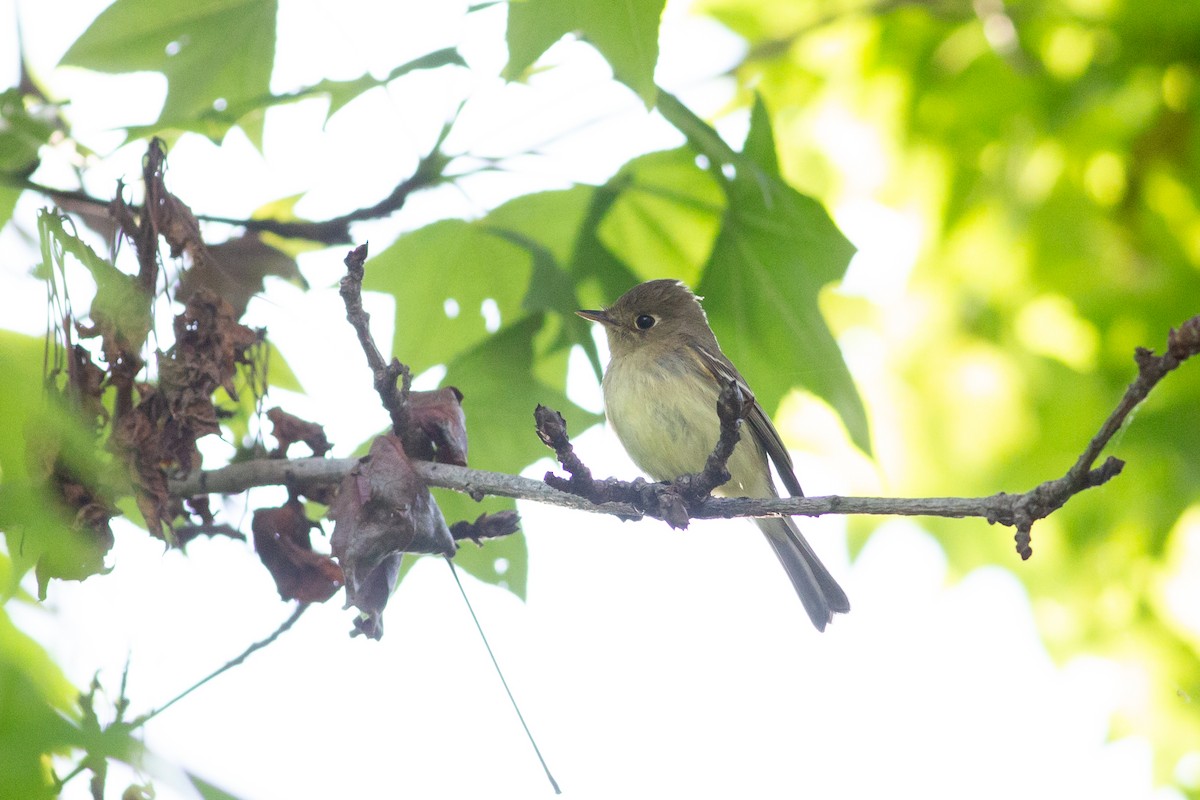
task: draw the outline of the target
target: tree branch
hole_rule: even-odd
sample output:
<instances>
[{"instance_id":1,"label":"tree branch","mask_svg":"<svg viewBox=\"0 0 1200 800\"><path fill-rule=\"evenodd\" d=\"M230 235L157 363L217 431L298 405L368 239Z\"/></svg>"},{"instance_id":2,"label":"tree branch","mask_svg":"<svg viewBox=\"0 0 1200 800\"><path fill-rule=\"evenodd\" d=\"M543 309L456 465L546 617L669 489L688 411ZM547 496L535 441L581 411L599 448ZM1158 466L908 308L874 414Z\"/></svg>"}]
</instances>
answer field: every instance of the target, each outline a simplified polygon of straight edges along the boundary
<instances>
[{"instance_id":1,"label":"tree branch","mask_svg":"<svg viewBox=\"0 0 1200 800\"><path fill-rule=\"evenodd\" d=\"M551 487L583 497L596 504L615 503L627 504L652 517L662 519L674 528L686 528L689 520L701 509L713 490L731 480L726 463L740 439L740 429L743 419L753 406L753 398L742 391L737 381L731 380L721 391L715 408L721 425L719 438L702 471L695 474L684 475L667 482L650 483L641 478L628 482L613 478L597 481L576 454L567 434L565 420L558 412L540 405L535 410L536 430L543 443L554 450L559 461L572 476L567 479L548 471L543 481Z\"/></svg>"},{"instance_id":2,"label":"tree branch","mask_svg":"<svg viewBox=\"0 0 1200 800\"><path fill-rule=\"evenodd\" d=\"M1033 522L1054 512L1076 494L1109 481L1122 471L1123 462L1111 456L1097 468L1093 464L1129 415L1163 377L1188 358L1200 353L1200 315L1171 331L1165 355L1157 356L1145 348L1137 350L1138 373L1118 405L1066 476L1041 483L1023 494L1000 493L976 498L948 497L906 498L829 496L786 498L706 498L686 508L689 519L785 516L814 517L835 514L980 518L1017 528L1018 553L1029 558L1029 533ZM632 519L648 516L666 518L629 502L615 501L621 484L636 497L650 485L643 478L630 482L581 478L582 470L556 481L567 487L580 481L613 488L613 494L597 495L600 503L529 478L438 463L413 460L413 468L431 486L455 490L478 500L485 496L500 496ZM216 470L196 472L186 478L169 482L172 496L185 497L207 493L237 493L256 486L286 485L303 491L304 487L338 482L357 464L357 459L308 458L287 461L276 459L241 462ZM570 466L587 468L577 458Z\"/></svg>"},{"instance_id":3,"label":"tree branch","mask_svg":"<svg viewBox=\"0 0 1200 800\"><path fill-rule=\"evenodd\" d=\"M1050 481L1024 494L999 494L978 498L946 497L912 498L823 496L791 498L734 498L712 497L690 515L694 519L717 519L778 516L871 515L922 516L957 518L976 517L1011 525L1017 501L1056 481ZM265 459L241 462L213 470L195 472L186 478L170 481L171 496L186 497L206 493L235 494L258 486L287 485L303 492L304 487L340 482L359 461L354 458L304 458L291 460ZM457 491L478 499L494 496L525 500L572 509L635 519L653 515L639 511L631 503L607 502L598 504L580 496L555 489L543 482L519 476L431 462L412 461L414 469L428 485Z\"/></svg>"},{"instance_id":4,"label":"tree branch","mask_svg":"<svg viewBox=\"0 0 1200 800\"><path fill-rule=\"evenodd\" d=\"M321 221L264 219L244 219L200 214L194 215L200 220L238 226L248 231L273 233L282 237L308 240L330 245L351 243L350 226L353 222L384 218L402 209L411 193L431 186L442 180L444 171L450 159L437 148L421 159L412 176L400 182L386 198L371 206L360 208L342 215ZM59 202L68 201L77 206L93 207L96 213L107 213L111 201L94 197L83 190L66 190L40 184L22 176L0 175L0 184L36 192Z\"/></svg>"}]
</instances>

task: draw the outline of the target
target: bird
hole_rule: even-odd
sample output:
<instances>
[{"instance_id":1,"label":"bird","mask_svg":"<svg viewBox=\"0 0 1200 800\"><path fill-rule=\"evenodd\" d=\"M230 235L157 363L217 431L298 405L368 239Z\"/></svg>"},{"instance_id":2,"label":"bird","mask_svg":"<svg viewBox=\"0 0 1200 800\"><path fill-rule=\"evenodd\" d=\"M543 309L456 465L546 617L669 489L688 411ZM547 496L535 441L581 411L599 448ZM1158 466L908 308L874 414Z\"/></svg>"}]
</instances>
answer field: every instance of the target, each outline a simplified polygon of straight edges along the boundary
<instances>
[{"instance_id":1,"label":"bird","mask_svg":"<svg viewBox=\"0 0 1200 800\"><path fill-rule=\"evenodd\" d=\"M754 397L746 381L720 348L699 299L683 281L660 279L637 284L603 310L579 310L577 315L600 324L607 336L611 356L601 384L607 421L634 463L654 480L667 481L702 470L721 433L716 401L722 388L735 380L746 397ZM848 598L789 516L754 519L778 557L815 628L822 632L836 614L850 611ZM750 404L743 435L726 464L732 479L713 493L726 496L779 497L768 467L769 458L788 492L795 497L804 496L789 455L776 429L756 398Z\"/></svg>"}]
</instances>

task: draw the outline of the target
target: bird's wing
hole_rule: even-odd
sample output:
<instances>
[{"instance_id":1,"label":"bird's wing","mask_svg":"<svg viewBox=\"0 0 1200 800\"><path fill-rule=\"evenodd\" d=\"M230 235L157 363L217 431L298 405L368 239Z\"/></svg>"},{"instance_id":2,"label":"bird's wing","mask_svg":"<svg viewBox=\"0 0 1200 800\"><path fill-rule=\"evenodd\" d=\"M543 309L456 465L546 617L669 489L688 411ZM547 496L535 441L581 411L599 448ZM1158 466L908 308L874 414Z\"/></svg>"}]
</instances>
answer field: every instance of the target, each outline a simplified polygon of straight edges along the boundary
<instances>
[{"instance_id":1,"label":"bird's wing","mask_svg":"<svg viewBox=\"0 0 1200 800\"><path fill-rule=\"evenodd\" d=\"M795 497L803 497L803 492L794 472L792 461L775 427L737 369L721 352L702 345L693 343L693 347L704 365L720 382L723 387L731 380L736 381L743 392L753 399L752 406L745 419L749 423L752 433L761 444L774 465L789 494Z\"/></svg>"}]
</instances>

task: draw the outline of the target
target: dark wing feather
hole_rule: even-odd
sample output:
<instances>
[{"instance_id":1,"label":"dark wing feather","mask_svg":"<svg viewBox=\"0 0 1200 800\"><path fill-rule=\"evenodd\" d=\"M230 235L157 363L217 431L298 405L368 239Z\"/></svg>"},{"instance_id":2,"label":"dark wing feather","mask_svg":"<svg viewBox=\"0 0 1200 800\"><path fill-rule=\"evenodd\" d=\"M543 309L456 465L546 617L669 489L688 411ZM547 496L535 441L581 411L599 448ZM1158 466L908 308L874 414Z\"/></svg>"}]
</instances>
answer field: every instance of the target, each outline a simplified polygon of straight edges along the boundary
<instances>
[{"instance_id":1,"label":"dark wing feather","mask_svg":"<svg viewBox=\"0 0 1200 800\"><path fill-rule=\"evenodd\" d=\"M792 461L776 429L756 398L746 418L753 434L763 447L791 496L798 497L805 496L794 472ZM693 342L692 346L705 366L724 386L731 380L736 380L743 392L753 398L753 393L737 369L721 352Z\"/></svg>"}]
</instances>

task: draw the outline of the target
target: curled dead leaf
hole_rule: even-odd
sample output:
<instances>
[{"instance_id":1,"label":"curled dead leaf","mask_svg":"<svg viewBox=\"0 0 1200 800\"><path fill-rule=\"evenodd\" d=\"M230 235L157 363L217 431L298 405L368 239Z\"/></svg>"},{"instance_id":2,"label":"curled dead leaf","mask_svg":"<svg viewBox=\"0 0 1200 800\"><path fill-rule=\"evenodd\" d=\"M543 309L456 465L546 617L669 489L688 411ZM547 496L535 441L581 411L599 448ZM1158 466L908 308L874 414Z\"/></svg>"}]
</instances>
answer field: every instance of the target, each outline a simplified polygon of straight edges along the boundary
<instances>
[{"instance_id":1,"label":"curled dead leaf","mask_svg":"<svg viewBox=\"0 0 1200 800\"><path fill-rule=\"evenodd\" d=\"M174 322L176 342L169 352L158 354L159 385L137 384L138 402L119 417L113 431L112 447L124 457L135 491L137 504L153 536L167 538L164 531L176 514L167 489L167 474L174 472L189 472L202 464L197 439L220 431L218 413L211 396L220 385L234 398L233 380L238 364L247 362L246 351L259 340L259 333L236 322L231 307L219 295L198 291Z\"/></svg>"},{"instance_id":2,"label":"curled dead leaf","mask_svg":"<svg viewBox=\"0 0 1200 800\"><path fill-rule=\"evenodd\" d=\"M274 458L286 458L288 450L292 444L299 441L307 445L315 457L323 457L332 447L326 437L323 426L292 415L277 407L269 410L266 415L273 425L273 434L280 445L270 456Z\"/></svg>"},{"instance_id":3,"label":"curled dead leaf","mask_svg":"<svg viewBox=\"0 0 1200 800\"><path fill-rule=\"evenodd\" d=\"M330 547L345 575L348 606L356 606L363 614L356 624L356 631L378 639L382 634L380 615L390 596L403 553L431 553L454 555L456 545L439 508L428 491L428 487L413 468L398 438L386 434L375 439L368 455L344 480L329 510L329 516L336 521Z\"/></svg>"},{"instance_id":4,"label":"curled dead leaf","mask_svg":"<svg viewBox=\"0 0 1200 800\"><path fill-rule=\"evenodd\" d=\"M282 599L287 600L295 599L304 602L325 602L343 585L343 572L331 558L312 549L310 532L314 525L305 515L301 503L292 501L280 507L259 509L254 512L252 526L255 548L262 562L271 574Z\"/></svg>"},{"instance_id":5,"label":"curled dead leaf","mask_svg":"<svg viewBox=\"0 0 1200 800\"><path fill-rule=\"evenodd\" d=\"M466 539L474 541L478 545L482 546L484 539L496 538L513 534L519 531L520 518L516 511L510 510L498 511L500 512L485 513L478 516L473 523L465 520L456 522L450 526L452 534L457 542Z\"/></svg>"},{"instance_id":6,"label":"curled dead leaf","mask_svg":"<svg viewBox=\"0 0 1200 800\"><path fill-rule=\"evenodd\" d=\"M457 388L450 386L433 391L409 392L408 401L411 426L415 429L407 438L412 457L416 459L467 466L468 443L465 425L465 416L461 403L463 395Z\"/></svg>"},{"instance_id":7,"label":"curled dead leaf","mask_svg":"<svg viewBox=\"0 0 1200 800\"><path fill-rule=\"evenodd\" d=\"M247 234L207 248L207 257L193 260L192 266L181 276L179 296L185 300L201 289L206 289L217 293L229 302L238 318L242 316L250 299L264 290L264 277L277 276L307 287L294 258L267 244L255 232Z\"/></svg>"}]
</instances>

